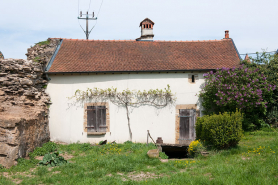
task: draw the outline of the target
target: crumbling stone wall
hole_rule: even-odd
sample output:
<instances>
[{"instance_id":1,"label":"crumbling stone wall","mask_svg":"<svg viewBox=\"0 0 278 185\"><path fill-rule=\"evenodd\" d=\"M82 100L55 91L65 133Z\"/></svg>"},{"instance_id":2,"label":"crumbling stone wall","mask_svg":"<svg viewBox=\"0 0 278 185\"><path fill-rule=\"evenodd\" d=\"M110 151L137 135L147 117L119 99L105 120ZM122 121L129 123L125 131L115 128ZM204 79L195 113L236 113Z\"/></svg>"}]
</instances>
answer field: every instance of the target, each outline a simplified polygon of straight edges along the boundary
<instances>
[{"instance_id":1,"label":"crumbling stone wall","mask_svg":"<svg viewBox=\"0 0 278 185\"><path fill-rule=\"evenodd\" d=\"M43 67L40 63L27 60L17 59L1 59L0 62L0 164L6 167L10 167L16 164L16 159L20 157L26 157L29 152L33 151L35 147L39 146L48 141L50 137L48 125L48 107L50 102L50 98L44 91L48 81L42 78L43 72Z\"/></svg>"},{"instance_id":2,"label":"crumbling stone wall","mask_svg":"<svg viewBox=\"0 0 278 185\"><path fill-rule=\"evenodd\" d=\"M32 47L27 49L27 54L26 52L27 60L32 60L35 62L42 64L43 69L45 68L47 64L50 60L55 51L57 46L60 42L61 39L52 39L50 38L45 41L40 42L36 44L36 45Z\"/></svg>"},{"instance_id":3,"label":"crumbling stone wall","mask_svg":"<svg viewBox=\"0 0 278 185\"><path fill-rule=\"evenodd\" d=\"M19 59L0 59L0 164L7 168L17 164L16 159L23 157L25 157L37 147L50 140L49 126L48 121L48 108L50 105L50 97L44 92L47 85L47 79L44 73L45 68L55 51L57 46L60 42L60 39L49 39L46 41L40 42L28 49L27 60Z\"/></svg>"},{"instance_id":4,"label":"crumbling stone wall","mask_svg":"<svg viewBox=\"0 0 278 185\"><path fill-rule=\"evenodd\" d=\"M0 50L0 59L4 59L4 56Z\"/></svg>"}]
</instances>

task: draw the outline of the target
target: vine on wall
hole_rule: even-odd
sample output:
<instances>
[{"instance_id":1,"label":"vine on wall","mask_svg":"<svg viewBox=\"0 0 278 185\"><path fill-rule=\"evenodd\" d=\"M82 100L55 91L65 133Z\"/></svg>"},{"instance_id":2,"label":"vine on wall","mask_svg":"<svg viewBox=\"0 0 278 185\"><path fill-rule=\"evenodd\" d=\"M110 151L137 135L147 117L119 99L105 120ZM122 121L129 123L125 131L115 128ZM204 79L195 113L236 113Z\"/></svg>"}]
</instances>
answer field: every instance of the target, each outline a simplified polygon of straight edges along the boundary
<instances>
[{"instance_id":1,"label":"vine on wall","mask_svg":"<svg viewBox=\"0 0 278 185\"><path fill-rule=\"evenodd\" d=\"M167 85L167 88L161 89L151 89L147 91L146 90L142 91L138 90L138 91L134 90L132 91L128 89L124 90L121 92L116 89L118 88L109 88L105 89L95 88L91 89L89 88L85 91L80 90L76 90L75 94L72 98L76 98L77 101L91 101L95 102L106 101L111 101L114 105L125 107L127 116L129 131L130 136L130 140L132 140L132 133L130 125L130 118L129 107L134 107L136 108L145 105L153 106L157 108L162 108L174 103L176 99L174 95L171 91L169 85Z\"/></svg>"}]
</instances>

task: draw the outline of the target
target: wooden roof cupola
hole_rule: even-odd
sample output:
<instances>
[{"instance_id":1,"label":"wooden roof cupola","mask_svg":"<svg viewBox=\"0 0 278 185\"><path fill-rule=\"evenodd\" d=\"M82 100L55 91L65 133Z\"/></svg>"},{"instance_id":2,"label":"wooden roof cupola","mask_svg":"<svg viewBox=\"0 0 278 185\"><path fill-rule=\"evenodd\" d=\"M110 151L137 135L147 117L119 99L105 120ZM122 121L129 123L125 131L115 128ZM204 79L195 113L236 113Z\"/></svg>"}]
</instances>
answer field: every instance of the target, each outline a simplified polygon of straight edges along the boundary
<instances>
[{"instance_id":1,"label":"wooden roof cupola","mask_svg":"<svg viewBox=\"0 0 278 185\"><path fill-rule=\"evenodd\" d=\"M141 27L141 37L135 40L140 41L153 41L154 34L153 33L153 27L155 23L151 20L148 18L145 19L141 22L139 27Z\"/></svg>"}]
</instances>

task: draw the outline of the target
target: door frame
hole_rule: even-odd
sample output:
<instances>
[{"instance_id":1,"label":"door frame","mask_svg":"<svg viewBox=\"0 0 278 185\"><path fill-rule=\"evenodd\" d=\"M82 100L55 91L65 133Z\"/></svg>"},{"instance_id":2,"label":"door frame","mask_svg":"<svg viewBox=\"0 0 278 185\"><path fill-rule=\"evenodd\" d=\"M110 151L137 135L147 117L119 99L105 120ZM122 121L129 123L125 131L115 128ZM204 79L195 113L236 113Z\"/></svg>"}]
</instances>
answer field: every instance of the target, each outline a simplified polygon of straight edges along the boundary
<instances>
[{"instance_id":1,"label":"door frame","mask_svg":"<svg viewBox=\"0 0 278 185\"><path fill-rule=\"evenodd\" d=\"M199 108L198 110L197 108L197 104L183 104L181 105L176 105L175 123L175 144L179 144L180 132L180 123L179 110L182 109L195 109L196 111L196 117L195 124L198 116L199 118L200 112Z\"/></svg>"}]
</instances>

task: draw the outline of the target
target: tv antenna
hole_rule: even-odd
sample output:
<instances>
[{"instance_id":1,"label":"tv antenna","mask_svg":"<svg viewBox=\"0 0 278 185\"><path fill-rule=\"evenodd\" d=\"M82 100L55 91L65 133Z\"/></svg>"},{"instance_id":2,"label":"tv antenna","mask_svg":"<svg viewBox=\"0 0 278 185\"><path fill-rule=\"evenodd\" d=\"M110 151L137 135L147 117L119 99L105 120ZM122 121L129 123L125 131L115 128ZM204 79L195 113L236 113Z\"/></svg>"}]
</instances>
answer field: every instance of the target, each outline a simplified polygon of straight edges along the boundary
<instances>
[{"instance_id":1,"label":"tv antenna","mask_svg":"<svg viewBox=\"0 0 278 185\"><path fill-rule=\"evenodd\" d=\"M92 29L89 31L88 26L89 28L89 20L97 20L97 16L96 18L94 12L92 14L88 14L88 10L86 13L87 14L82 14L82 11L80 11L80 17L79 15L78 19L86 20L86 31L81 27L83 30L86 36L87 41L89 38L89 34L91 33ZM82 16L85 16L83 19ZM91 15L91 19L90 17Z\"/></svg>"}]
</instances>

